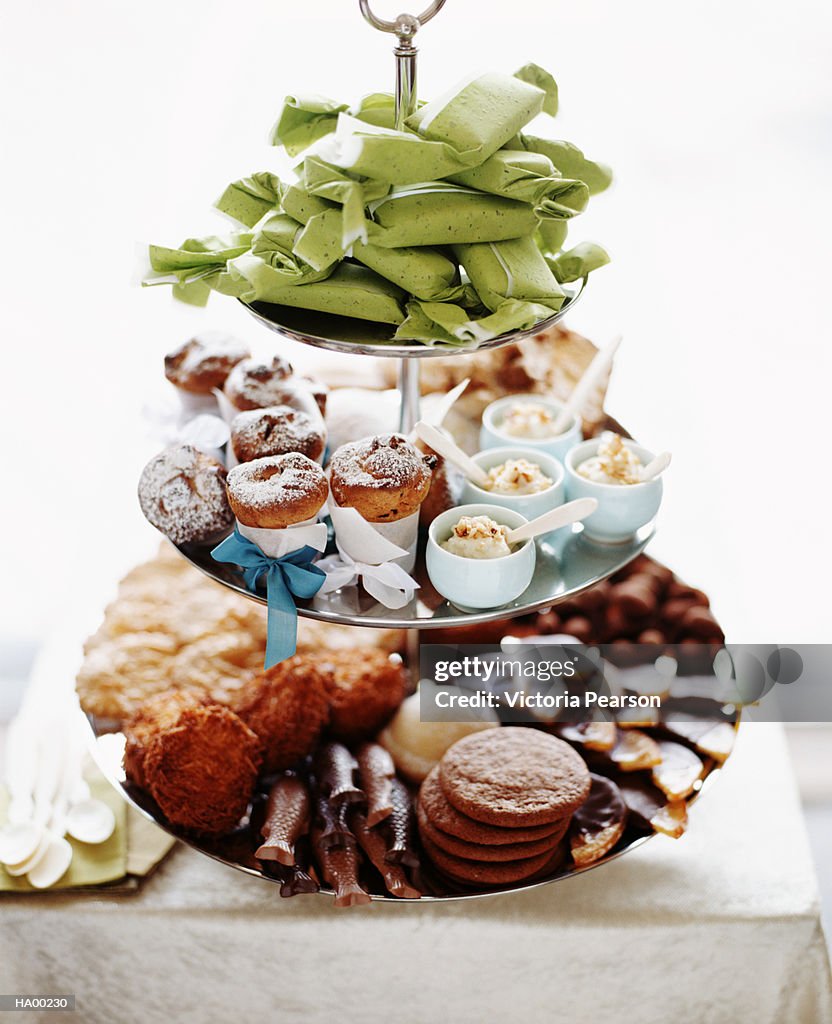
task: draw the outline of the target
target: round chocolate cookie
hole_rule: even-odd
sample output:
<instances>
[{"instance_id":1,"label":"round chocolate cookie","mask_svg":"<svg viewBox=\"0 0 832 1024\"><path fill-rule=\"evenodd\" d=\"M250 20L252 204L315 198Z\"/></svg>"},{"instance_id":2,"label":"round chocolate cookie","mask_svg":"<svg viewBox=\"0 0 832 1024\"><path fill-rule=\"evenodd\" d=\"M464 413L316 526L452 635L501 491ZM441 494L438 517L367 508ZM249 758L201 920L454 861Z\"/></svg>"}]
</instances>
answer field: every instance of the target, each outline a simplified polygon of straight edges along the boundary
<instances>
[{"instance_id":1,"label":"round chocolate cookie","mask_svg":"<svg viewBox=\"0 0 832 1024\"><path fill-rule=\"evenodd\" d=\"M553 859L554 851L550 849L533 857L499 863L487 863L468 860L446 853L423 835L422 844L431 861L439 870L453 879L468 885L483 886L493 886L508 885L528 879L540 872Z\"/></svg>"},{"instance_id":2,"label":"round chocolate cookie","mask_svg":"<svg viewBox=\"0 0 832 1024\"><path fill-rule=\"evenodd\" d=\"M468 842L443 832L432 824L420 802L417 806L417 813L420 835L428 840L446 853L468 860L498 863L524 859L548 852L552 852L565 834L571 819L565 818L556 831L549 836L538 840L494 845Z\"/></svg>"},{"instance_id":3,"label":"round chocolate cookie","mask_svg":"<svg viewBox=\"0 0 832 1024\"><path fill-rule=\"evenodd\" d=\"M418 805L432 825L444 833L469 843L492 846L511 845L522 842L533 842L550 837L561 827L561 822L515 828L508 828L482 823L460 812L449 803L442 790L439 780L439 767L437 764L430 772L422 784L419 793Z\"/></svg>"},{"instance_id":4,"label":"round chocolate cookie","mask_svg":"<svg viewBox=\"0 0 832 1024\"><path fill-rule=\"evenodd\" d=\"M439 767L439 779L443 792L451 804L466 815L484 823L511 828L555 822L574 812L585 801L590 789L590 774L582 757L566 743L552 736L527 727L503 727L469 735L453 745L442 758Z\"/></svg>"}]
</instances>

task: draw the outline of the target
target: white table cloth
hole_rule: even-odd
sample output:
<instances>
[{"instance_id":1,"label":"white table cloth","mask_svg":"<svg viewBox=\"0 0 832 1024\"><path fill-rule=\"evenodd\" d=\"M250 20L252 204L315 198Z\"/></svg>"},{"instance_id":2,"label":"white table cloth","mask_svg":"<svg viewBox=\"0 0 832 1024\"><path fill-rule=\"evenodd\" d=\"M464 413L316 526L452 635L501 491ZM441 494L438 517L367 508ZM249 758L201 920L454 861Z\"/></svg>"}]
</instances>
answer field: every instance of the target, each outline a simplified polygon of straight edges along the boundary
<instances>
[{"instance_id":1,"label":"white table cloth","mask_svg":"<svg viewBox=\"0 0 832 1024\"><path fill-rule=\"evenodd\" d=\"M820 923L816 881L782 728L756 723L742 730L736 752L719 780L692 810L689 833L679 842L661 836L605 867L536 891L444 905L382 905L337 912L322 895L281 900L274 884L247 877L181 846L133 897L36 895L0 899L0 992L74 992L83 1021L126 1024L199 1021L409 1022L563 1021L710 1024L818 1024L832 1020L828 953Z\"/></svg>"}]
</instances>

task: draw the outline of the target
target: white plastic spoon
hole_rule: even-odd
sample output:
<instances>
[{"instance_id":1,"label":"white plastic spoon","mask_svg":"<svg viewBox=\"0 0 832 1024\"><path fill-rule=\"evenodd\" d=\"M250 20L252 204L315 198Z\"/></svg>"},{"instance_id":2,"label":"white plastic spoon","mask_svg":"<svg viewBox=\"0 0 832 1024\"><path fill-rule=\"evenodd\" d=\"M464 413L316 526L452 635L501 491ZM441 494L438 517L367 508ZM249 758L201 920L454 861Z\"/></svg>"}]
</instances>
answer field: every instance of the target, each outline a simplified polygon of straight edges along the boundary
<instances>
[{"instance_id":1,"label":"white plastic spoon","mask_svg":"<svg viewBox=\"0 0 832 1024\"><path fill-rule=\"evenodd\" d=\"M507 543L512 546L520 542L583 520L593 513L598 508L598 502L595 498L584 497L555 508L534 519L522 526L509 531L506 536Z\"/></svg>"},{"instance_id":2,"label":"white plastic spoon","mask_svg":"<svg viewBox=\"0 0 832 1024\"><path fill-rule=\"evenodd\" d=\"M10 876L14 877L19 877L24 875L36 867L46 853L49 846L53 838L51 833L42 825L38 825L39 833L38 842L35 848L25 859L18 863L5 865L5 869Z\"/></svg>"},{"instance_id":3,"label":"white plastic spoon","mask_svg":"<svg viewBox=\"0 0 832 1024\"><path fill-rule=\"evenodd\" d=\"M672 457L671 452L665 451L653 458L642 470L640 482L646 482L654 479L660 475L671 463Z\"/></svg>"},{"instance_id":4,"label":"white plastic spoon","mask_svg":"<svg viewBox=\"0 0 832 1024\"><path fill-rule=\"evenodd\" d=\"M43 826L33 821L8 823L0 831L0 863L14 867L27 861L37 849L43 837L44 831Z\"/></svg>"},{"instance_id":5,"label":"white plastic spoon","mask_svg":"<svg viewBox=\"0 0 832 1024\"><path fill-rule=\"evenodd\" d=\"M552 434L556 436L566 430L571 419L578 417L591 391L597 382L609 368L622 340L622 336L617 336L607 345L598 351L583 374L557 416L552 427Z\"/></svg>"},{"instance_id":6,"label":"white plastic spoon","mask_svg":"<svg viewBox=\"0 0 832 1024\"><path fill-rule=\"evenodd\" d=\"M426 444L437 453L459 468L466 476L483 489L489 490L492 486L488 474L452 441L442 433L434 426L424 421L419 421L414 428L414 433Z\"/></svg>"},{"instance_id":7,"label":"white plastic spoon","mask_svg":"<svg viewBox=\"0 0 832 1024\"><path fill-rule=\"evenodd\" d=\"M69 868L73 854L72 848L67 840L55 834L50 832L48 845L44 854L37 863L27 874L28 881L35 889L44 889L50 887L60 880Z\"/></svg>"},{"instance_id":8,"label":"white plastic spoon","mask_svg":"<svg viewBox=\"0 0 832 1024\"><path fill-rule=\"evenodd\" d=\"M92 797L87 783L83 777L82 767L85 750L85 746L80 730L76 728L69 741L63 786L63 790L69 803L69 808L64 817L65 830L73 839L90 844L100 844L109 839L116 827L115 815L109 806L101 800Z\"/></svg>"}]
</instances>

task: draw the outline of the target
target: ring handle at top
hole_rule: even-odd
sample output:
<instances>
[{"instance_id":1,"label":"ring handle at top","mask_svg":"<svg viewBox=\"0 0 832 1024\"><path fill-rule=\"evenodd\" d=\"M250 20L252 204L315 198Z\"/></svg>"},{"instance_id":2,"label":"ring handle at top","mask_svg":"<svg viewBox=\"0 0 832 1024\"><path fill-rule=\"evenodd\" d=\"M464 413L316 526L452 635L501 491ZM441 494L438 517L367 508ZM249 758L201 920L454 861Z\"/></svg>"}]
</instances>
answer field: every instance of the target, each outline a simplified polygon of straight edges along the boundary
<instances>
[{"instance_id":1,"label":"ring handle at top","mask_svg":"<svg viewBox=\"0 0 832 1024\"><path fill-rule=\"evenodd\" d=\"M393 22L377 17L370 9L369 0L359 0L359 4L362 15L369 24L381 31L396 34L402 44L412 38L421 26L425 24L438 13L445 4L446 0L434 0L424 12L417 16L402 14Z\"/></svg>"}]
</instances>

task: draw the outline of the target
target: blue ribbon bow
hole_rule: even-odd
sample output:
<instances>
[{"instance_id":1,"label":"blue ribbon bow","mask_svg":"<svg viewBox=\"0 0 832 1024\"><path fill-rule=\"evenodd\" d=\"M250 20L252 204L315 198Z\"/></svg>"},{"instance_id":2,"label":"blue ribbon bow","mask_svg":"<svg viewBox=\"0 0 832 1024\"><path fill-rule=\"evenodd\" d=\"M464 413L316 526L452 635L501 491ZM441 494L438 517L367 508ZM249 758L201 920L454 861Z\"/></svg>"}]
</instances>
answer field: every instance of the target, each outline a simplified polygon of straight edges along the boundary
<instances>
[{"instance_id":1,"label":"blue ribbon bow","mask_svg":"<svg viewBox=\"0 0 832 1024\"><path fill-rule=\"evenodd\" d=\"M325 581L326 573L311 562L318 552L308 545L279 558L268 557L251 541L244 537L236 530L211 551L214 560L237 565L242 568L246 585L253 593L260 576L266 575L268 613L267 630L267 643L264 669L294 655L296 649L297 627L297 610L293 597L310 598L316 594Z\"/></svg>"}]
</instances>

